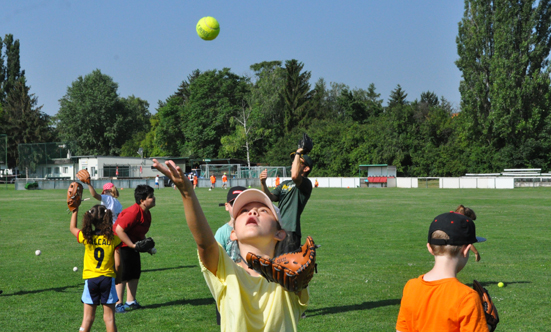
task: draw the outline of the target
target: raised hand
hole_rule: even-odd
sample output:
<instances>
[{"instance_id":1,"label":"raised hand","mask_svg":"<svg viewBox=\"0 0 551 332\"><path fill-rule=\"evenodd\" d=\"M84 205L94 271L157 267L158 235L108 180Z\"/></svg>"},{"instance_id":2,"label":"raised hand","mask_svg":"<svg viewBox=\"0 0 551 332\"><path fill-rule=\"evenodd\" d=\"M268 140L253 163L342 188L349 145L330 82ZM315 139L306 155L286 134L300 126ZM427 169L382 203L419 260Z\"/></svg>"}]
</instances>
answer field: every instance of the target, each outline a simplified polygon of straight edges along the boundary
<instances>
[{"instance_id":1,"label":"raised hand","mask_svg":"<svg viewBox=\"0 0 551 332\"><path fill-rule=\"evenodd\" d=\"M189 191L193 190L193 186L190 180L183 173L182 169L178 166L171 160L165 161L165 165L161 164L155 159L153 159L153 167L154 167L166 176L170 178L176 187L181 191Z\"/></svg>"},{"instance_id":2,"label":"raised hand","mask_svg":"<svg viewBox=\"0 0 551 332\"><path fill-rule=\"evenodd\" d=\"M261 182L261 183L265 183L268 176L267 169L265 169L265 170L261 172L259 177Z\"/></svg>"}]
</instances>

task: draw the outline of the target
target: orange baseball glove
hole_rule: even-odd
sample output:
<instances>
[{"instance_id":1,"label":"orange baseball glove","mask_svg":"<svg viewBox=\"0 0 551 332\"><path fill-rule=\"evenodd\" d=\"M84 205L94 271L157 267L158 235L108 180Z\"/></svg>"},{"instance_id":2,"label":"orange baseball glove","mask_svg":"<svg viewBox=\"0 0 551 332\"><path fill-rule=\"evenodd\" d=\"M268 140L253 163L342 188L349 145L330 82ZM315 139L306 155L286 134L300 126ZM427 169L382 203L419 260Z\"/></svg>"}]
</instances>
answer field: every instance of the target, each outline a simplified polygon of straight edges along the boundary
<instances>
[{"instance_id":1,"label":"orange baseball glove","mask_svg":"<svg viewBox=\"0 0 551 332\"><path fill-rule=\"evenodd\" d=\"M76 175L80 181L86 184L90 185L90 176L89 172L85 169L78 171Z\"/></svg>"},{"instance_id":2,"label":"orange baseball glove","mask_svg":"<svg viewBox=\"0 0 551 332\"><path fill-rule=\"evenodd\" d=\"M82 184L76 182L72 182L69 187L67 193L67 203L68 207L71 212L78 208L80 205L82 200L82 196L83 188Z\"/></svg>"},{"instance_id":3,"label":"orange baseball glove","mask_svg":"<svg viewBox=\"0 0 551 332\"><path fill-rule=\"evenodd\" d=\"M246 259L249 268L253 269L269 281L278 283L288 291L293 292L297 292L307 287L317 269L317 264L315 263L316 255L316 246L312 238L308 236L304 245L298 250L294 252L283 254L272 259L264 258L252 253L248 253Z\"/></svg>"}]
</instances>

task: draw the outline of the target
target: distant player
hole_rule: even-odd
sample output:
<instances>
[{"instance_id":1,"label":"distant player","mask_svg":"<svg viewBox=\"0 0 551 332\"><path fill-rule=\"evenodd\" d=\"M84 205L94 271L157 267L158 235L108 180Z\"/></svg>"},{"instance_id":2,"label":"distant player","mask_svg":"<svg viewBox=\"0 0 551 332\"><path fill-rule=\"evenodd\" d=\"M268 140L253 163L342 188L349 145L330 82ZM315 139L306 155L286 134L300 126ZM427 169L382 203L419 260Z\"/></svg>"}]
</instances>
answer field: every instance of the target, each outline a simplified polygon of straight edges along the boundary
<instances>
[{"instance_id":1,"label":"distant player","mask_svg":"<svg viewBox=\"0 0 551 332\"><path fill-rule=\"evenodd\" d=\"M214 189L215 188L216 178L214 175L211 175L210 178L211 185L210 189Z\"/></svg>"},{"instance_id":2,"label":"distant player","mask_svg":"<svg viewBox=\"0 0 551 332\"><path fill-rule=\"evenodd\" d=\"M122 211L122 204L118 201L119 193L116 187L113 183L109 182L104 184L102 194L98 195L91 183L88 185L91 196L101 202L101 205L105 206L112 211L113 215L113 223L115 223L119 215Z\"/></svg>"},{"instance_id":3,"label":"distant player","mask_svg":"<svg viewBox=\"0 0 551 332\"><path fill-rule=\"evenodd\" d=\"M193 178L193 189L195 190L198 184L198 177L196 173ZM175 188L176 190L176 185Z\"/></svg>"},{"instance_id":4,"label":"distant player","mask_svg":"<svg viewBox=\"0 0 551 332\"><path fill-rule=\"evenodd\" d=\"M464 268L468 261L470 249L473 243L484 242L484 238L476 237L475 225L472 219L454 212L448 212L435 217L429 228L427 249L434 256L435 262L434 267L429 272L414 279L409 280L404 288L396 328L398 332L425 331L450 331L489 332L479 293L473 289L463 284L456 279L457 274Z\"/></svg>"},{"instance_id":5,"label":"distant player","mask_svg":"<svg viewBox=\"0 0 551 332\"><path fill-rule=\"evenodd\" d=\"M224 173L222 177L223 187L225 189L227 189L227 181L228 181L226 173Z\"/></svg>"},{"instance_id":6,"label":"distant player","mask_svg":"<svg viewBox=\"0 0 551 332\"><path fill-rule=\"evenodd\" d=\"M261 171L260 178L263 192L274 202L279 202L279 207L282 217L282 227L287 231L287 236L280 246L278 253L293 252L301 246L301 232L300 217L311 195L313 188L312 183L307 177L313 166L313 160L307 155L302 154L303 148L298 148L294 156L291 171L291 180L284 181L271 192L266 184L267 176L267 170Z\"/></svg>"},{"instance_id":7,"label":"distant player","mask_svg":"<svg viewBox=\"0 0 551 332\"><path fill-rule=\"evenodd\" d=\"M318 180L316 178L315 182L314 186L316 187L314 188L318 188L319 184Z\"/></svg>"},{"instance_id":8,"label":"distant player","mask_svg":"<svg viewBox=\"0 0 551 332\"><path fill-rule=\"evenodd\" d=\"M114 254L115 248L121 244L121 240L113 233L112 211L101 205L95 205L83 215L82 231L77 227L78 207L73 211L70 222L70 231L85 248L83 275L85 285L81 300L84 304L84 313L80 331L90 331L95 318L97 306L101 304L104 310L103 317L106 327L106 331L111 332L117 331L115 320L115 304L118 299L115 285Z\"/></svg>"}]
</instances>

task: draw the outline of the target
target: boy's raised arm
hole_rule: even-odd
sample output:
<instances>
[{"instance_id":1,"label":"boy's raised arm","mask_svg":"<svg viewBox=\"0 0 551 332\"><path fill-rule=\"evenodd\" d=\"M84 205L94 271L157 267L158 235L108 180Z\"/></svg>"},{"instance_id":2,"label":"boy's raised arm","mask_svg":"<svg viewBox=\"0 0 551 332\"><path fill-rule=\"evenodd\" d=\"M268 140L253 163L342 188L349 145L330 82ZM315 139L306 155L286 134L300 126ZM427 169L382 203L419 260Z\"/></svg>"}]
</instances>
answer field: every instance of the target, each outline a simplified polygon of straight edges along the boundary
<instances>
[{"instance_id":1,"label":"boy's raised arm","mask_svg":"<svg viewBox=\"0 0 551 332\"><path fill-rule=\"evenodd\" d=\"M166 166L153 159L153 166L162 173L170 178L179 190L181 194L183 202L187 224L194 238L197 245L200 259L206 268L214 274L216 274L217 270L219 255L219 248L201 207L193 189L193 185L183 173L180 167L175 165L173 161L165 161Z\"/></svg>"}]
</instances>

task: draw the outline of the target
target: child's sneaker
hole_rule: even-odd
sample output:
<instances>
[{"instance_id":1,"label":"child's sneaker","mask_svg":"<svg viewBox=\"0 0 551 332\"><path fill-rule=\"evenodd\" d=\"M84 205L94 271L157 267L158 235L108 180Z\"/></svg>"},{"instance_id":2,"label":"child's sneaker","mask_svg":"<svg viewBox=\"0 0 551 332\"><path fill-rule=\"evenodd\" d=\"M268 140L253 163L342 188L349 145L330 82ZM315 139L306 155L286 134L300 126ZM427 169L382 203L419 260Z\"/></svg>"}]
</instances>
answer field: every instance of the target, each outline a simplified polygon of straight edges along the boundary
<instances>
[{"instance_id":1,"label":"child's sneaker","mask_svg":"<svg viewBox=\"0 0 551 332\"><path fill-rule=\"evenodd\" d=\"M126 312L123 304L116 304L115 308L115 312L118 313L124 313Z\"/></svg>"},{"instance_id":2,"label":"child's sneaker","mask_svg":"<svg viewBox=\"0 0 551 332\"><path fill-rule=\"evenodd\" d=\"M125 303L124 306L124 310L126 311L130 310L134 310L143 308L137 301L133 301L135 302L128 304L130 303Z\"/></svg>"}]
</instances>

